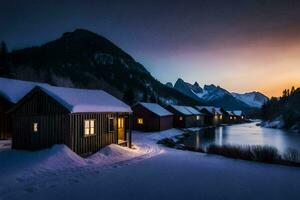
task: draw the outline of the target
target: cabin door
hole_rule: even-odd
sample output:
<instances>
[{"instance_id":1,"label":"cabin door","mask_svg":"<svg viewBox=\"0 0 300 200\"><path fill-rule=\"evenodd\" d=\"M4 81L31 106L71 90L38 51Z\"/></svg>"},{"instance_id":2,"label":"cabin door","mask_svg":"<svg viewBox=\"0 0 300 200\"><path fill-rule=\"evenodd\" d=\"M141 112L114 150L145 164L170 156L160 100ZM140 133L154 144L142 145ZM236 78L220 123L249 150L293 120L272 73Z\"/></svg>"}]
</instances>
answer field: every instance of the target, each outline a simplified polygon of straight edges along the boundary
<instances>
[{"instance_id":1,"label":"cabin door","mask_svg":"<svg viewBox=\"0 0 300 200\"><path fill-rule=\"evenodd\" d=\"M123 117L118 117L118 143L124 143L125 141L125 118Z\"/></svg>"}]
</instances>

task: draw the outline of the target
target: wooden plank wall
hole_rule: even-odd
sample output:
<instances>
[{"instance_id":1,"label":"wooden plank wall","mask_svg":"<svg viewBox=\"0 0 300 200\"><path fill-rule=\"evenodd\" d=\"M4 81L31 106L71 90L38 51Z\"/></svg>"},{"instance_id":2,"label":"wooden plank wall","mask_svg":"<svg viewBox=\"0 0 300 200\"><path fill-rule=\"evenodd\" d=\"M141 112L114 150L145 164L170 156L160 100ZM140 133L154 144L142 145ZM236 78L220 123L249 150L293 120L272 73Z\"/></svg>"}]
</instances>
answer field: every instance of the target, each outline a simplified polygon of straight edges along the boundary
<instances>
[{"instance_id":1,"label":"wooden plank wall","mask_svg":"<svg viewBox=\"0 0 300 200\"><path fill-rule=\"evenodd\" d=\"M113 143L116 144L118 143L117 120L118 113L74 113L76 114L71 114L70 123L71 139L71 149L75 152L81 155L87 155L93 153L106 146ZM88 120L91 119L95 119L95 134L90 136L84 136L84 120ZM114 131L110 132L108 130L108 122L109 118L114 118Z\"/></svg>"}]
</instances>

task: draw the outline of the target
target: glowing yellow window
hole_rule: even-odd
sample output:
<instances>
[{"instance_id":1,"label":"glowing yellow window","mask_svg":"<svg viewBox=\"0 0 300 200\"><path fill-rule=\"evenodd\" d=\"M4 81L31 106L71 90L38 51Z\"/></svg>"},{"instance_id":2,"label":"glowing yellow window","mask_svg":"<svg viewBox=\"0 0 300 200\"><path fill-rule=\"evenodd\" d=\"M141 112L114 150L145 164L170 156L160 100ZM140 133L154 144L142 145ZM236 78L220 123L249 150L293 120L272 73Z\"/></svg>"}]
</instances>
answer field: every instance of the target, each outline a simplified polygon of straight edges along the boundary
<instances>
[{"instance_id":1,"label":"glowing yellow window","mask_svg":"<svg viewBox=\"0 0 300 200\"><path fill-rule=\"evenodd\" d=\"M196 116L196 119L199 120L200 120L200 116Z\"/></svg>"},{"instance_id":2,"label":"glowing yellow window","mask_svg":"<svg viewBox=\"0 0 300 200\"><path fill-rule=\"evenodd\" d=\"M220 117L221 121L223 118L223 116L221 114Z\"/></svg>"},{"instance_id":3,"label":"glowing yellow window","mask_svg":"<svg viewBox=\"0 0 300 200\"><path fill-rule=\"evenodd\" d=\"M181 117L180 115L179 120L182 121L183 119L182 115Z\"/></svg>"},{"instance_id":4,"label":"glowing yellow window","mask_svg":"<svg viewBox=\"0 0 300 200\"><path fill-rule=\"evenodd\" d=\"M84 134L85 136L94 135L95 133L95 125L94 127L95 123L95 120L84 120Z\"/></svg>"},{"instance_id":5,"label":"glowing yellow window","mask_svg":"<svg viewBox=\"0 0 300 200\"><path fill-rule=\"evenodd\" d=\"M34 132L38 132L38 123L33 123L33 130Z\"/></svg>"},{"instance_id":6,"label":"glowing yellow window","mask_svg":"<svg viewBox=\"0 0 300 200\"><path fill-rule=\"evenodd\" d=\"M138 124L143 124L143 118L138 118L137 121Z\"/></svg>"},{"instance_id":7,"label":"glowing yellow window","mask_svg":"<svg viewBox=\"0 0 300 200\"><path fill-rule=\"evenodd\" d=\"M231 121L233 119L231 115L230 117Z\"/></svg>"}]
</instances>

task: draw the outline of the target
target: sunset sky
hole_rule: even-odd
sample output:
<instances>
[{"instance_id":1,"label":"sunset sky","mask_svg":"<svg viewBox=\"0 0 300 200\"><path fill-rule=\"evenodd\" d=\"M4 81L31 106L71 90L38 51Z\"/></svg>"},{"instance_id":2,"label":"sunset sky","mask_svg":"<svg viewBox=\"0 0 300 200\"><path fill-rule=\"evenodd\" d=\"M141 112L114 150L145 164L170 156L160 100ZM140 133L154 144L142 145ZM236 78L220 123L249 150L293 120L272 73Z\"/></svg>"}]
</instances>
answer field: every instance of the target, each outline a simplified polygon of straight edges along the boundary
<instances>
[{"instance_id":1,"label":"sunset sky","mask_svg":"<svg viewBox=\"0 0 300 200\"><path fill-rule=\"evenodd\" d=\"M131 55L151 72L153 76L164 83L170 81L174 83L179 77L191 83L197 81L200 85L207 84L214 84L235 92L261 91L268 96L279 96L283 89L293 86L300 87L300 1L292 0L238 0L160 1L90 1L77 1L35 0L19 1L13 0L6 3L0 1L0 40L5 40L11 50L40 44L58 38L63 32L72 31L76 28L85 28L105 36Z\"/></svg>"}]
</instances>

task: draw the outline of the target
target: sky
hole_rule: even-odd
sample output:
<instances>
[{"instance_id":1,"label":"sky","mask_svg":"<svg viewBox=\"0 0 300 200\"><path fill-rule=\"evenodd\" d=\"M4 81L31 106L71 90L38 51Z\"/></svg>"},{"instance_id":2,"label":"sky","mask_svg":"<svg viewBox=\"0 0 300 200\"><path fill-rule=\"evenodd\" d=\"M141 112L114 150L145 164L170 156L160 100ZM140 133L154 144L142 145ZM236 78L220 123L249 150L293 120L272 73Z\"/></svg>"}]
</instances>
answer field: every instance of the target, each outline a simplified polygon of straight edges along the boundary
<instances>
[{"instance_id":1,"label":"sky","mask_svg":"<svg viewBox=\"0 0 300 200\"><path fill-rule=\"evenodd\" d=\"M209 84L219 85L229 91L238 92L260 91L268 96L279 96L285 88L293 86L300 87L300 1L296 0L203 0L191 1L171 0L152 1L138 0L107 0L99 1L86 0L82 1L48 0L0 0L0 40L4 40L10 49L17 49L42 44L60 37L64 32L71 31L77 28L84 28L106 37L131 55L148 69L153 76L163 83L170 82L174 83L179 77L190 83L197 81L200 85Z\"/></svg>"}]
</instances>

